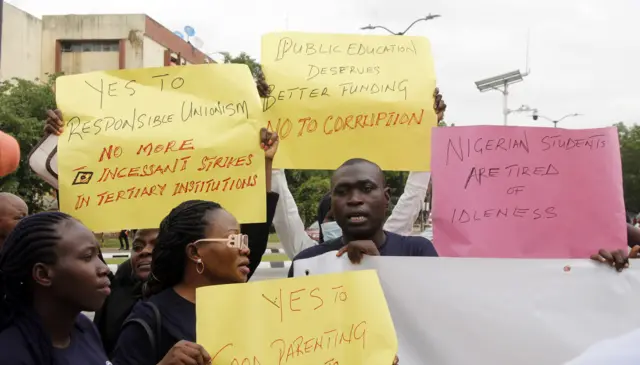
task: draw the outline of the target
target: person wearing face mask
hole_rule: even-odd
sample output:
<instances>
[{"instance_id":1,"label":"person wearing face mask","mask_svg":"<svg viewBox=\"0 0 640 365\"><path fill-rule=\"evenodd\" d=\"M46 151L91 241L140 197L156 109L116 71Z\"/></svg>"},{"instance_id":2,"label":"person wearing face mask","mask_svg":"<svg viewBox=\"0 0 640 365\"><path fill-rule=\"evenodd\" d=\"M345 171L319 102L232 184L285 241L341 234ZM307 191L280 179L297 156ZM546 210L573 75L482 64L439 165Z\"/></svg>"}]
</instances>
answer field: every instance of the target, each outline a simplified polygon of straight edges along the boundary
<instances>
[{"instance_id":1,"label":"person wearing face mask","mask_svg":"<svg viewBox=\"0 0 640 365\"><path fill-rule=\"evenodd\" d=\"M321 200L318 207L319 241L313 240L306 232L304 223L300 217L296 203L288 186L284 170L273 170L272 183L272 188L274 192L279 194L280 198L274 217L273 224L279 239L287 256L292 259L299 253L308 248L332 239L340 237L342 233L340 228L329 213L331 202L330 193L326 194ZM384 225L384 230L390 232L402 235L412 235L413 225L419 215L422 204L425 199L431 175L430 172L411 172L406 182L404 191ZM443 121L446 105L437 87L434 91L434 111L436 112L438 121Z\"/></svg>"},{"instance_id":2,"label":"person wearing face mask","mask_svg":"<svg viewBox=\"0 0 640 365\"><path fill-rule=\"evenodd\" d=\"M337 223L333 217L331 210L331 197L330 192L324 195L319 204L317 218L318 222L323 222L319 226L319 232L320 242L323 242L333 240L342 236L342 230Z\"/></svg>"}]
</instances>

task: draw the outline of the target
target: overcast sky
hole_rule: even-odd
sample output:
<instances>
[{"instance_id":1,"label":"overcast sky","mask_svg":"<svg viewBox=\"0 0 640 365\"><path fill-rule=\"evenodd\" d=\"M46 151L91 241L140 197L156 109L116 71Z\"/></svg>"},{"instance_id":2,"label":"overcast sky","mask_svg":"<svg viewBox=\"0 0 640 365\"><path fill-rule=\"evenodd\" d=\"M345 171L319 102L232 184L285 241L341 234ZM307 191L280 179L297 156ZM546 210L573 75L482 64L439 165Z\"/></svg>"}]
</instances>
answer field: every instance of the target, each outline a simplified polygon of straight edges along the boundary
<instances>
[{"instance_id":1,"label":"overcast sky","mask_svg":"<svg viewBox=\"0 0 640 365\"><path fill-rule=\"evenodd\" d=\"M261 35L266 32L288 30L295 31L384 34L384 31L362 31L358 28L371 23L384 25L395 31L402 30L415 19L428 13L441 14L441 18L417 24L409 34L429 37L431 41L439 86L449 107L445 120L461 125L502 124L502 95L496 92L480 93L475 87L474 81L519 69L525 70L527 31L531 34L530 51L531 73L524 82L512 86L509 107L515 109L523 104L540 109L540 114L555 119L570 113L579 113L585 116L567 119L560 124L568 129L607 126L619 121L640 125L640 0L399 0L195 0L173 1L143 0L8 0L14 5L37 16L48 14L125 13L146 13L171 30L179 30L190 24L205 42L204 49L209 52L228 51L234 54L243 51L259 59ZM533 122L529 114L511 114L509 122L513 125L552 125L541 120Z\"/></svg>"}]
</instances>

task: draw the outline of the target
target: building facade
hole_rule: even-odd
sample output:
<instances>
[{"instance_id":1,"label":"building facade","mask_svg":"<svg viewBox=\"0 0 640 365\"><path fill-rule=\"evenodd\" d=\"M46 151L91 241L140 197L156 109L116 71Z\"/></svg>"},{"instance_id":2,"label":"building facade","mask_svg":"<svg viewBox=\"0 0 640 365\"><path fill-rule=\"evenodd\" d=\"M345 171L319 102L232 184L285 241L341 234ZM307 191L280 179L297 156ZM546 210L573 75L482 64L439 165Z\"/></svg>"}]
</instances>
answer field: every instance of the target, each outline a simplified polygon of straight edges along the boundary
<instances>
[{"instance_id":1,"label":"building facade","mask_svg":"<svg viewBox=\"0 0 640 365\"><path fill-rule=\"evenodd\" d=\"M3 80L15 77L32 80L42 76L41 70L42 24L41 20L5 2L3 5L0 60L0 79Z\"/></svg>"},{"instance_id":2,"label":"building facade","mask_svg":"<svg viewBox=\"0 0 640 365\"><path fill-rule=\"evenodd\" d=\"M39 78L46 79L47 75L55 73L74 74L102 70L126 69L191 64L214 63L211 58L145 14L105 15L66 15L44 16L39 19L4 2L0 67L0 79L16 77L31 79Z\"/></svg>"}]
</instances>

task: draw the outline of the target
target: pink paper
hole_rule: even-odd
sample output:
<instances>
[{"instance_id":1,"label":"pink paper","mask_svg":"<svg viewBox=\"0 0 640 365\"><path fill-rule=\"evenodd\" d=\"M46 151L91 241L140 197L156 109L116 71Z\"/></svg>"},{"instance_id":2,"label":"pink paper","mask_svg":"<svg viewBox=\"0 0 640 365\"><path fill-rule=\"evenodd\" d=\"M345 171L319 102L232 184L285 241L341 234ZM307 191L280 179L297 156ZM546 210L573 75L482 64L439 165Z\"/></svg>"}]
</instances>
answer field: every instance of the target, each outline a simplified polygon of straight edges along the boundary
<instances>
[{"instance_id":1,"label":"pink paper","mask_svg":"<svg viewBox=\"0 0 640 365\"><path fill-rule=\"evenodd\" d=\"M459 257L525 258L586 258L600 249L626 249L626 226L619 144L616 128L578 130L526 127L471 126L434 128L432 140L433 204L434 243L440 256Z\"/></svg>"}]
</instances>

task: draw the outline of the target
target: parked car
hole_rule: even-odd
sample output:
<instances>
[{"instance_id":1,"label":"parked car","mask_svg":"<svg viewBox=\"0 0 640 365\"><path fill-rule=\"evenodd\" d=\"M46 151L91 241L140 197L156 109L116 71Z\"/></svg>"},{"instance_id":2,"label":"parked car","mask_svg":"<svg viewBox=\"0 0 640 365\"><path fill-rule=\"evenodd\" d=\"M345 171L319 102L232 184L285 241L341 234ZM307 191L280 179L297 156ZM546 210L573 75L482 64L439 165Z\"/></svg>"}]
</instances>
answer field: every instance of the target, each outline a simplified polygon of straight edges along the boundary
<instances>
[{"instance_id":1,"label":"parked car","mask_svg":"<svg viewBox=\"0 0 640 365\"><path fill-rule=\"evenodd\" d=\"M319 226L318 222L315 222L309 226L306 230L306 232L310 238L316 241L319 241Z\"/></svg>"}]
</instances>

